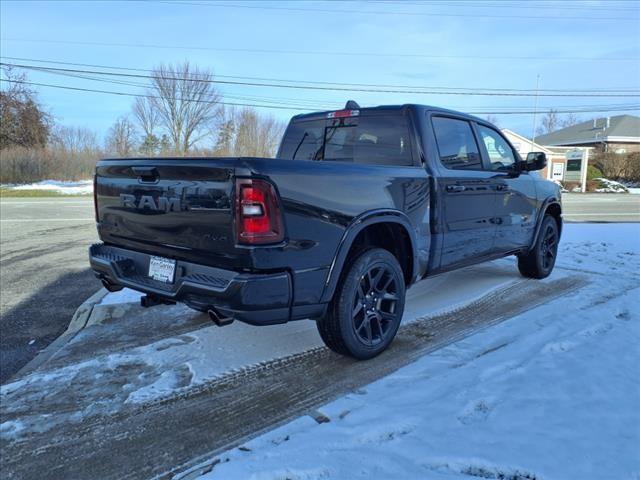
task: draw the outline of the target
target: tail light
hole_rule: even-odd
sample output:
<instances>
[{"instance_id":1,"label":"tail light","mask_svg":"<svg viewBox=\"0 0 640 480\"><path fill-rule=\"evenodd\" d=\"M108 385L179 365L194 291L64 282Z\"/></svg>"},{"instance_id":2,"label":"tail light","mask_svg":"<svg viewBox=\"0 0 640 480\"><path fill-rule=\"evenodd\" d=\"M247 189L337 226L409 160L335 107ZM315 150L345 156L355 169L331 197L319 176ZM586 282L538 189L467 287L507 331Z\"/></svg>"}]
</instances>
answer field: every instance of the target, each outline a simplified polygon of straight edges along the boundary
<instances>
[{"instance_id":1,"label":"tail light","mask_svg":"<svg viewBox=\"0 0 640 480\"><path fill-rule=\"evenodd\" d=\"M282 216L276 191L270 183L264 180L256 179L237 179L236 184L236 217L237 225L236 230L238 243L253 245L258 244L277 243L283 240L284 234Z\"/></svg>"},{"instance_id":2,"label":"tail light","mask_svg":"<svg viewBox=\"0 0 640 480\"><path fill-rule=\"evenodd\" d=\"M95 173L93 179L93 200L94 206L95 222L99 222L98 206L97 199L97 173Z\"/></svg>"}]
</instances>

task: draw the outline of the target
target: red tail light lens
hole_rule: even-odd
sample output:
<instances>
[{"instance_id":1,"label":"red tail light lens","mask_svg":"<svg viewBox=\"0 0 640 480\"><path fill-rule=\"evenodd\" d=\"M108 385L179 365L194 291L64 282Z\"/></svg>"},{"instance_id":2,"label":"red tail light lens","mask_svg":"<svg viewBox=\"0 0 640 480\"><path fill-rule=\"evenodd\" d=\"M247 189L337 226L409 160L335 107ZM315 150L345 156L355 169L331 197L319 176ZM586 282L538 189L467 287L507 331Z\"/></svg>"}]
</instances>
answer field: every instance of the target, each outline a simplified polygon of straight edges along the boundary
<instances>
[{"instance_id":1,"label":"red tail light lens","mask_svg":"<svg viewBox=\"0 0 640 480\"><path fill-rule=\"evenodd\" d=\"M284 237L282 217L277 195L273 186L268 181L257 179L237 179L236 184L236 200L237 242L244 244L257 244L276 243L282 241Z\"/></svg>"}]
</instances>

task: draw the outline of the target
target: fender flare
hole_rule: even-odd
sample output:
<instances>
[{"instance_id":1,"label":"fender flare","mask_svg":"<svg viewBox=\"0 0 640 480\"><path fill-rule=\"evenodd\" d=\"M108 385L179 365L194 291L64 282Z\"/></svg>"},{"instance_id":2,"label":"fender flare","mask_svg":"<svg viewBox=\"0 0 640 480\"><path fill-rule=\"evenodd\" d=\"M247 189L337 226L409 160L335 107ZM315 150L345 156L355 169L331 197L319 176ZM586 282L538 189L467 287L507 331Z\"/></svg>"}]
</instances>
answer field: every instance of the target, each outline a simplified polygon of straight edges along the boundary
<instances>
[{"instance_id":1,"label":"fender flare","mask_svg":"<svg viewBox=\"0 0 640 480\"><path fill-rule=\"evenodd\" d=\"M354 218L347 227L340 241L335 255L330 266L321 298L321 302L329 302L333 296L343 269L346 262L348 253L352 246L354 241L359 233L366 228L377 223L395 223L401 225L406 231L409 237L411 245L411 253L413 265L412 274L410 285L416 281L418 273L418 261L415 232L409 219L404 213L398 210L390 209L379 209L366 212Z\"/></svg>"},{"instance_id":2,"label":"fender flare","mask_svg":"<svg viewBox=\"0 0 640 480\"><path fill-rule=\"evenodd\" d=\"M533 249L538 239L542 225L542 221L548 209L552 205L558 205L562 214L562 207L561 203L559 199L555 197L548 197L543 203L539 210L538 217L536 223L536 227L532 242L529 248L529 251ZM560 227L559 236L561 233L561 225Z\"/></svg>"}]
</instances>

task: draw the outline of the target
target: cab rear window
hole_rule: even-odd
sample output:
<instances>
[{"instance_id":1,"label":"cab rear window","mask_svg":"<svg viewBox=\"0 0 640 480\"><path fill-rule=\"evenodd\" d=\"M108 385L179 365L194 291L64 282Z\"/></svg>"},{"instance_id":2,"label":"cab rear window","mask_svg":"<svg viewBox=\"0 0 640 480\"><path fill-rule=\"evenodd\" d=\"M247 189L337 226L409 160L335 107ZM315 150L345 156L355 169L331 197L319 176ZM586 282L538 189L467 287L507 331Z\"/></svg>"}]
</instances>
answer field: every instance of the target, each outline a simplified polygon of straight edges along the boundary
<instances>
[{"instance_id":1,"label":"cab rear window","mask_svg":"<svg viewBox=\"0 0 640 480\"><path fill-rule=\"evenodd\" d=\"M287 129L280 148L279 157L287 159L346 162L377 165L408 166L413 164L409 125L405 115L400 113L384 115L366 115L335 118L293 121Z\"/></svg>"}]
</instances>

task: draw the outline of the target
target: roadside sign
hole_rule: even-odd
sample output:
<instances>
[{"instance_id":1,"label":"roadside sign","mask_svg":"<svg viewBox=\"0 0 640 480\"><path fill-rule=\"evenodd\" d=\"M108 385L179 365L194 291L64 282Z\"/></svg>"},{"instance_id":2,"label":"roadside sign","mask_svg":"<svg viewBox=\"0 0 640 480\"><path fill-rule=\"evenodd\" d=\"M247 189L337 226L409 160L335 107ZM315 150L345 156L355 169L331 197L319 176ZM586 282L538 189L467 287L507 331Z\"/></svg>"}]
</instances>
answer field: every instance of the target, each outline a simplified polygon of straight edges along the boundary
<instances>
[{"instance_id":1,"label":"roadside sign","mask_svg":"<svg viewBox=\"0 0 640 480\"><path fill-rule=\"evenodd\" d=\"M587 166L588 162L588 149L576 149L566 152L565 156L566 162L566 172L564 175L564 181L568 181L579 182L581 185L581 191L585 193L586 189Z\"/></svg>"}]
</instances>

